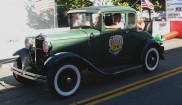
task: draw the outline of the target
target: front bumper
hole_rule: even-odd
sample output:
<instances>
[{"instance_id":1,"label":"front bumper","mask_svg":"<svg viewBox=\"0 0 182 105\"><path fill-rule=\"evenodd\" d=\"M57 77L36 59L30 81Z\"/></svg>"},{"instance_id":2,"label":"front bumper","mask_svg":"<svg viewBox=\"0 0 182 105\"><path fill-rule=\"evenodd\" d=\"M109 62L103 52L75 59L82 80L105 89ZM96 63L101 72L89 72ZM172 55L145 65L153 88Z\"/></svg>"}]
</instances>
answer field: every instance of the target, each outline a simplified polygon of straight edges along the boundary
<instances>
[{"instance_id":1,"label":"front bumper","mask_svg":"<svg viewBox=\"0 0 182 105\"><path fill-rule=\"evenodd\" d=\"M40 75L32 73L25 71L22 70L12 66L11 68L12 72L22 77L33 80L47 80L47 76Z\"/></svg>"}]
</instances>

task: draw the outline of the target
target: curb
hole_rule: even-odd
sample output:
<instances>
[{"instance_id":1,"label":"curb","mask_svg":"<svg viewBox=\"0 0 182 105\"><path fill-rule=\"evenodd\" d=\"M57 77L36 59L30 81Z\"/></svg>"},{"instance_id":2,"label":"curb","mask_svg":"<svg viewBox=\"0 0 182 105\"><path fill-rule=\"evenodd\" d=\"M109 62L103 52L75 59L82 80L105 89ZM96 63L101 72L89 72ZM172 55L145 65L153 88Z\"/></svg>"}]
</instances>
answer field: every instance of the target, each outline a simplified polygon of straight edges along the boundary
<instances>
[{"instance_id":1,"label":"curb","mask_svg":"<svg viewBox=\"0 0 182 105\"><path fill-rule=\"evenodd\" d=\"M12 58L9 58L0 60L0 69L2 67L2 63L3 64L11 63L15 61L16 57Z\"/></svg>"}]
</instances>

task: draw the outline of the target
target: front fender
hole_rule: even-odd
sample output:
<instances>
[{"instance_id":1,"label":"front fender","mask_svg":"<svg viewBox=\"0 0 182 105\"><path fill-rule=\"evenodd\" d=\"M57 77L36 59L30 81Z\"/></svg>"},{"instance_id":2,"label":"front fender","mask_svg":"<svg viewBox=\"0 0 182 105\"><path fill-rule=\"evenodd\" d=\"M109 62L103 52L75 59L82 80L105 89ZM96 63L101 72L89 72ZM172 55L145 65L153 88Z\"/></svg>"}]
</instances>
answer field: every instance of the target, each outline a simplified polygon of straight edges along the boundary
<instances>
[{"instance_id":1,"label":"front fender","mask_svg":"<svg viewBox=\"0 0 182 105\"><path fill-rule=\"evenodd\" d=\"M32 54L34 52L34 48L30 49L23 48L19 50L14 53L13 56L19 56L21 60L22 66L22 70L26 70L30 65L32 61L32 57L29 55Z\"/></svg>"},{"instance_id":2,"label":"front fender","mask_svg":"<svg viewBox=\"0 0 182 105\"><path fill-rule=\"evenodd\" d=\"M58 53L52 56L45 61L44 65L47 66L51 66L60 62L64 60L64 59L73 58L82 59L79 55L69 52L60 52L62 53Z\"/></svg>"},{"instance_id":3,"label":"front fender","mask_svg":"<svg viewBox=\"0 0 182 105\"><path fill-rule=\"evenodd\" d=\"M73 63L73 61L75 61L74 63L80 64L82 64L78 66L83 66L97 72L102 73L104 73L98 69L90 62L84 58L74 53L68 52L60 52L62 53L58 53L51 57L46 60L44 64L47 68L51 68L57 66L57 65L61 65L61 64L65 63L66 60L66 63L70 63L69 62Z\"/></svg>"},{"instance_id":4,"label":"front fender","mask_svg":"<svg viewBox=\"0 0 182 105\"><path fill-rule=\"evenodd\" d=\"M19 50L14 53L13 56L19 56L21 59L22 62L29 54L29 50L25 48L23 48Z\"/></svg>"}]
</instances>

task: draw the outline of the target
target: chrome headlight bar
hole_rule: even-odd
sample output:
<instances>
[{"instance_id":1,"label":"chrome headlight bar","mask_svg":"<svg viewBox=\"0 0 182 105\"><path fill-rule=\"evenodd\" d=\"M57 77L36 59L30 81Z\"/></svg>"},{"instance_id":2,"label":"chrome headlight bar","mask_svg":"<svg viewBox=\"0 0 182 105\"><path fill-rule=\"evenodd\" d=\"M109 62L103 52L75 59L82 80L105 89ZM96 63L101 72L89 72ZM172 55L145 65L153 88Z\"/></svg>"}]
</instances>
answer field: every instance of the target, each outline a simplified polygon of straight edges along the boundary
<instances>
[{"instance_id":1,"label":"chrome headlight bar","mask_svg":"<svg viewBox=\"0 0 182 105\"><path fill-rule=\"evenodd\" d=\"M45 40L43 43L42 47L44 52L46 53L50 51L51 49L51 43L49 41Z\"/></svg>"}]
</instances>

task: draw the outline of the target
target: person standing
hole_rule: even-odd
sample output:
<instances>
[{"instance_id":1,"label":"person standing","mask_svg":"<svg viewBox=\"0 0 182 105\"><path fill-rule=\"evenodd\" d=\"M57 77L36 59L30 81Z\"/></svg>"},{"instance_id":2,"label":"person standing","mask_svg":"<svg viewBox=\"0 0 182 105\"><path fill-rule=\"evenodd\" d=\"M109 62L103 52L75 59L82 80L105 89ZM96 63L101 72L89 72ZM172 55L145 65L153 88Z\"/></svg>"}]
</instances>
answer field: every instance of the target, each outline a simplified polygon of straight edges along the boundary
<instances>
[{"instance_id":1,"label":"person standing","mask_svg":"<svg viewBox=\"0 0 182 105\"><path fill-rule=\"evenodd\" d=\"M138 14L137 18L138 16L137 23L137 30L143 30L145 26L145 23L142 17L142 14Z\"/></svg>"}]
</instances>

